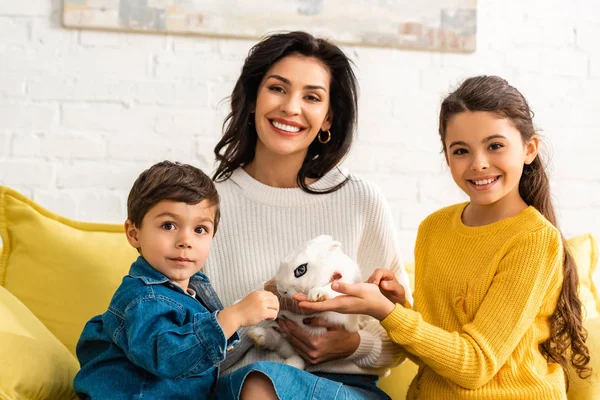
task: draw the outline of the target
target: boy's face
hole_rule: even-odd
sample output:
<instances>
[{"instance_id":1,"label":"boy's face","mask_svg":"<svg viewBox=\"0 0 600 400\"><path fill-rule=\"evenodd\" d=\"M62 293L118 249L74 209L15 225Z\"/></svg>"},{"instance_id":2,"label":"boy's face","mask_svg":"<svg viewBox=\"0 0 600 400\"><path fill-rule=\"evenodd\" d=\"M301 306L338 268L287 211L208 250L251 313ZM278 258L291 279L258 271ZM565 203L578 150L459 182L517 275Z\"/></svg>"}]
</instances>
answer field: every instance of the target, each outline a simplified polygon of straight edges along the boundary
<instances>
[{"instance_id":1,"label":"boy's face","mask_svg":"<svg viewBox=\"0 0 600 400\"><path fill-rule=\"evenodd\" d=\"M151 266L169 278L174 283L187 290L189 278L201 269L207 258L212 244L214 229L214 222L216 207L204 200L197 204L191 205L182 202L163 200L152 207L143 218L140 228L136 227L129 219L125 223L125 229L129 243L134 247L140 250L141 254Z\"/></svg>"}]
</instances>

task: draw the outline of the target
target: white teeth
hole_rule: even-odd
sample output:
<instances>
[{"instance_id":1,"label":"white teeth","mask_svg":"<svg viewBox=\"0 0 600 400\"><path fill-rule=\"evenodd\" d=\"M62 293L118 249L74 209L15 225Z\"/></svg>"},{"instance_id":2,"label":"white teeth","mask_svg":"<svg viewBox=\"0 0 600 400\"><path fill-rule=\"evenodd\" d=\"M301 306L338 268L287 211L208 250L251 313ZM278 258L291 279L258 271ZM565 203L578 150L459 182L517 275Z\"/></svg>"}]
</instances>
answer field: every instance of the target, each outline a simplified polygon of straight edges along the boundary
<instances>
[{"instance_id":1,"label":"white teeth","mask_svg":"<svg viewBox=\"0 0 600 400\"><path fill-rule=\"evenodd\" d=\"M492 179L480 180L472 181L477 185L485 185L490 183L496 180L498 178L490 178Z\"/></svg>"},{"instance_id":2,"label":"white teeth","mask_svg":"<svg viewBox=\"0 0 600 400\"><path fill-rule=\"evenodd\" d=\"M289 132L296 133L300 131L301 129L298 127L296 127L280 123L276 121L271 121L271 122L276 128Z\"/></svg>"}]
</instances>

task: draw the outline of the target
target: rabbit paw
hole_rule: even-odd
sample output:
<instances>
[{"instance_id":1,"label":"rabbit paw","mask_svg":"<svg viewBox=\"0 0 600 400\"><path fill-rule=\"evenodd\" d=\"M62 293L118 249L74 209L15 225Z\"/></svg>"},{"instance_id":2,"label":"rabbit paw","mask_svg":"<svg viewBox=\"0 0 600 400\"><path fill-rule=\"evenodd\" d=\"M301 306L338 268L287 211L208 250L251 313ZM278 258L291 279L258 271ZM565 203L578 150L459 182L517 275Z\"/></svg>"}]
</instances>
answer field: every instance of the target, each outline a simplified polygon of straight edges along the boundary
<instances>
[{"instance_id":1,"label":"rabbit paw","mask_svg":"<svg viewBox=\"0 0 600 400\"><path fill-rule=\"evenodd\" d=\"M306 363L299 355L295 354L285 360L284 363L287 365L303 370L305 369Z\"/></svg>"},{"instance_id":2,"label":"rabbit paw","mask_svg":"<svg viewBox=\"0 0 600 400\"><path fill-rule=\"evenodd\" d=\"M308 300L311 302L321 302L329 299L328 291L324 288L312 288L308 293Z\"/></svg>"},{"instance_id":3,"label":"rabbit paw","mask_svg":"<svg viewBox=\"0 0 600 400\"><path fill-rule=\"evenodd\" d=\"M248 336L257 348L264 348L266 344L266 339L267 333L265 329L261 327L252 327L248 332Z\"/></svg>"}]
</instances>

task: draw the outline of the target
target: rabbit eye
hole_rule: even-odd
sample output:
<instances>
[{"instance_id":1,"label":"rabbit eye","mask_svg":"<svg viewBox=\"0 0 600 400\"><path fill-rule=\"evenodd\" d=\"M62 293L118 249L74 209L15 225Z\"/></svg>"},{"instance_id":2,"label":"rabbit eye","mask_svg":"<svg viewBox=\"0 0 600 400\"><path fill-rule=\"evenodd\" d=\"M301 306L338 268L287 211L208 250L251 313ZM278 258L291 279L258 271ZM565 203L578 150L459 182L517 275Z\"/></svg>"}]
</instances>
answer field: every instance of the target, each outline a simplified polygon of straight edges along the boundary
<instances>
[{"instance_id":1,"label":"rabbit eye","mask_svg":"<svg viewBox=\"0 0 600 400\"><path fill-rule=\"evenodd\" d=\"M307 263L306 263L299 265L294 271L294 275L297 279L298 278L304 275L307 271Z\"/></svg>"}]
</instances>

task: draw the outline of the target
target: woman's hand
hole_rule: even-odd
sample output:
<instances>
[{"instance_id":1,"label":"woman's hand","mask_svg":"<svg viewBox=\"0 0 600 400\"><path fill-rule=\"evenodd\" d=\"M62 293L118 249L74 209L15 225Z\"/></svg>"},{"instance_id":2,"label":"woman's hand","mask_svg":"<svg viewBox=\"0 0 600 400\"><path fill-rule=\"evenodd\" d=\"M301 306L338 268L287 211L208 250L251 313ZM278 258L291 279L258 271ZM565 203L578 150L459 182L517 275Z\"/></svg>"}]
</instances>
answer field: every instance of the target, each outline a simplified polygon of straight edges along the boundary
<instances>
[{"instance_id":1,"label":"woman's hand","mask_svg":"<svg viewBox=\"0 0 600 400\"><path fill-rule=\"evenodd\" d=\"M306 312L313 312L334 311L346 314L364 314L369 315L381 321L390 314L395 308L395 304L382 293L377 285L370 283L362 283L350 284L339 282L333 282L332 289L345 295L343 295L321 302L309 302L306 296L302 294L297 294L292 297L299 302L299 307Z\"/></svg>"},{"instance_id":2,"label":"woman's hand","mask_svg":"<svg viewBox=\"0 0 600 400\"><path fill-rule=\"evenodd\" d=\"M345 330L343 326L330 324L324 319L314 317L304 319L304 324L313 327L322 327L327 329L325 334L316 336L310 334L292 321L285 319L279 318L278 321L281 332L286 335L287 339L299 355L310 364L316 364L328 361L345 358L353 354L360 344L360 335L356 332L349 332Z\"/></svg>"},{"instance_id":3,"label":"woman's hand","mask_svg":"<svg viewBox=\"0 0 600 400\"><path fill-rule=\"evenodd\" d=\"M395 275L391 270L387 269L377 268L367 280L367 283L372 283L379 286L380 292L393 303L397 303L404 305L406 300L404 287L399 283Z\"/></svg>"}]
</instances>

